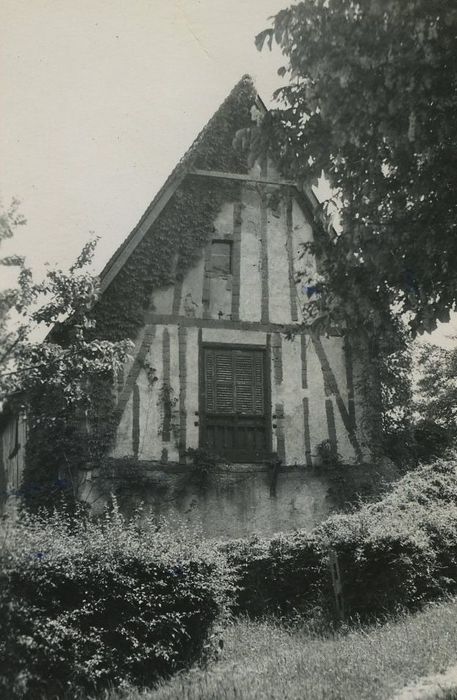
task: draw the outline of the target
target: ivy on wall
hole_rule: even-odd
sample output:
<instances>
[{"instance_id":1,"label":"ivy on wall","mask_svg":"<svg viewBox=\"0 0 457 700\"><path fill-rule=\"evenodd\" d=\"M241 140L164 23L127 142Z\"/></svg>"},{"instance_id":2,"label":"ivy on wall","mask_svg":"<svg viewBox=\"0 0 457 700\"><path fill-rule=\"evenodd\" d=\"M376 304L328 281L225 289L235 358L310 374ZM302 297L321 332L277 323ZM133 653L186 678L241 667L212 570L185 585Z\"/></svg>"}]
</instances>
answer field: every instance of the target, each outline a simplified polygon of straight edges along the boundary
<instances>
[{"instance_id":1,"label":"ivy on wall","mask_svg":"<svg viewBox=\"0 0 457 700\"><path fill-rule=\"evenodd\" d=\"M187 270L196 264L214 231L214 222L223 204L233 196L226 183L188 178L180 187L112 283L105 292L95 310L97 324L96 333L112 340L127 337L134 339L144 323L145 312L151 308L151 295L154 290L166 287L183 278Z\"/></svg>"},{"instance_id":2,"label":"ivy on wall","mask_svg":"<svg viewBox=\"0 0 457 700\"><path fill-rule=\"evenodd\" d=\"M153 290L168 286L183 278L188 269L196 264L214 231L214 222L224 203L233 200L236 195L236 186L227 181L188 177L178 189L106 291L96 306L97 334L111 339L129 337L134 339L144 322L144 314L149 307ZM257 97L251 79L244 76L214 116L184 160L189 159L189 165L199 169L246 173L248 169L247 154L232 145L236 132L251 123L251 109Z\"/></svg>"}]
</instances>

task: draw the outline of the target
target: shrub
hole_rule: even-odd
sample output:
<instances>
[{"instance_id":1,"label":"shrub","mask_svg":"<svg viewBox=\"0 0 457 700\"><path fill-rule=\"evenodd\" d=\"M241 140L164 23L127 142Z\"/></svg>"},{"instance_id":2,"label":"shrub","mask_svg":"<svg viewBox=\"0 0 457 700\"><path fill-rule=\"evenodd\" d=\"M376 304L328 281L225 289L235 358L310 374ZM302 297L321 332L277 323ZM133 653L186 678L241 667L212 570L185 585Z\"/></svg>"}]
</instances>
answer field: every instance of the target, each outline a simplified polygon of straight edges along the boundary
<instances>
[{"instance_id":1,"label":"shrub","mask_svg":"<svg viewBox=\"0 0 457 700\"><path fill-rule=\"evenodd\" d=\"M456 441L456 431L447 426L442 426L430 419L424 418L403 428L384 433L383 446L386 455L404 472L415 467L421 462L427 463L445 457L447 452L451 450Z\"/></svg>"},{"instance_id":2,"label":"shrub","mask_svg":"<svg viewBox=\"0 0 457 700\"><path fill-rule=\"evenodd\" d=\"M402 608L416 609L425 601L457 590L457 459L453 457L447 461L439 460L432 465L420 467L404 476L382 500L364 505L352 514L334 514L310 533L297 532L283 535L270 540L240 541L225 544L223 550L237 572L239 589L237 593L235 611L260 616L269 611L282 612L304 611L318 604L327 616L334 613L334 595L328 563L328 554L332 550L337 554L343 586L343 596L347 615L367 619Z\"/></svg>"},{"instance_id":3,"label":"shrub","mask_svg":"<svg viewBox=\"0 0 457 700\"><path fill-rule=\"evenodd\" d=\"M455 427L452 429L448 426L444 426L426 418L417 422L414 427L415 452L417 460L426 462L432 460L442 457L444 453L455 445L456 437Z\"/></svg>"},{"instance_id":4,"label":"shrub","mask_svg":"<svg viewBox=\"0 0 457 700\"><path fill-rule=\"evenodd\" d=\"M334 515L318 528L316 534L324 547L333 547L339 555L343 578L346 582L346 598L350 610L363 615L392 609L399 605L411 608L418 607L423 601L457 590L457 461L455 457L447 461L439 460L431 465L421 467L403 477L388 495L377 503L367 504L350 516Z\"/></svg>"},{"instance_id":5,"label":"shrub","mask_svg":"<svg viewBox=\"0 0 457 700\"><path fill-rule=\"evenodd\" d=\"M137 517L127 523L115 507L99 521L72 519L59 513L47 518L27 516L21 522L5 526L0 597L0 612L4 634L0 646L0 696L25 698L74 696L79 688L92 692L110 684L119 686L127 683L149 686L158 678L191 664L208 648L211 632L226 609L226 591L231 585L223 557L206 543L197 543L185 529L172 533L149 517Z\"/></svg>"},{"instance_id":6,"label":"shrub","mask_svg":"<svg viewBox=\"0 0 457 700\"><path fill-rule=\"evenodd\" d=\"M306 533L297 533L280 535L270 540L255 538L250 541L238 540L223 544L222 549L237 577L237 589L234 601L234 612L246 613L252 616L262 616L268 613L285 614L295 611L304 612L318 604L321 598L327 569L315 538Z\"/></svg>"}]
</instances>

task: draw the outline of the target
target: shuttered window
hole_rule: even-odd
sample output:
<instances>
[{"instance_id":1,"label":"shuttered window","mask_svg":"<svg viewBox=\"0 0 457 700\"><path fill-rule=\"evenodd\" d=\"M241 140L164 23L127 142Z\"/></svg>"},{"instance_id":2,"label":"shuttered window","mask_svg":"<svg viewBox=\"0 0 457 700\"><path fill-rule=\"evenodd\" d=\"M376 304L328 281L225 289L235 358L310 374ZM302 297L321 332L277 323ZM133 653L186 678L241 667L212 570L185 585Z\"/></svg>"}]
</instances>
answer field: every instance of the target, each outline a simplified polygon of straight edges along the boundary
<instances>
[{"instance_id":1,"label":"shuttered window","mask_svg":"<svg viewBox=\"0 0 457 700\"><path fill-rule=\"evenodd\" d=\"M264 377L264 361L263 352L259 350L247 350L224 348L204 348L205 401L206 413L219 414L256 415L260 416L264 415L265 408Z\"/></svg>"},{"instance_id":2,"label":"shuttered window","mask_svg":"<svg viewBox=\"0 0 457 700\"><path fill-rule=\"evenodd\" d=\"M232 273L232 245L231 241L221 241L213 240L211 247L211 255L210 270L213 276L226 276Z\"/></svg>"},{"instance_id":3,"label":"shuttered window","mask_svg":"<svg viewBox=\"0 0 457 700\"><path fill-rule=\"evenodd\" d=\"M264 348L220 345L204 345L202 349L201 381L200 446L212 453L233 462L260 462L268 458L271 453L271 437L269 427L269 408L268 403L269 389L266 385L268 374L265 370L266 355Z\"/></svg>"}]
</instances>

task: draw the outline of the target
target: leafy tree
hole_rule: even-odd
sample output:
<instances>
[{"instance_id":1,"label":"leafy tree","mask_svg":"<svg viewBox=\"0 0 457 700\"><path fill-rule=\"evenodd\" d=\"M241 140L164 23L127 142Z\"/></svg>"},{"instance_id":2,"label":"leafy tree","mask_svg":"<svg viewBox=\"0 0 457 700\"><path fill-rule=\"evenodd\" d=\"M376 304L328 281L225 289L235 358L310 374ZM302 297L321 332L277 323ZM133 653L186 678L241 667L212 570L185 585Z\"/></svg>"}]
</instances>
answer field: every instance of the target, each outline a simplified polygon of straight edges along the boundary
<instances>
[{"instance_id":1,"label":"leafy tree","mask_svg":"<svg viewBox=\"0 0 457 700\"><path fill-rule=\"evenodd\" d=\"M449 350L428 343L416 346L411 353L411 346L403 357L395 353L387 357L383 370L391 368L392 378L387 377L388 395L383 405L395 407L384 418L383 429L383 438L385 451L401 468L406 469L416 466L420 462L426 462L444 455L447 449L454 445L457 434L457 349ZM415 377L414 386L411 380L411 376ZM389 391L394 386L394 392Z\"/></svg>"},{"instance_id":2,"label":"leafy tree","mask_svg":"<svg viewBox=\"0 0 457 700\"><path fill-rule=\"evenodd\" d=\"M20 345L26 334L24 324L19 328L13 328L11 322L11 311L22 309L26 301L31 301L26 292L31 288L29 270L25 267L23 258L16 255L0 257L0 266L18 268L20 271L17 288L0 290L0 381L3 392L0 388L0 400L5 390L2 385L6 382L6 370L18 351ZM6 240L12 238L17 227L25 224L25 220L18 211L19 201L13 200L9 208L0 212L0 244Z\"/></svg>"},{"instance_id":3,"label":"leafy tree","mask_svg":"<svg viewBox=\"0 0 457 700\"><path fill-rule=\"evenodd\" d=\"M51 497L54 491L50 486L63 477L71 491L75 491L73 480L78 467L100 458L106 446L106 439L100 441L100 432L93 429L97 422L100 399L109 405L113 378L125 362L131 345L130 341L113 341L96 339L92 310L98 297L97 280L86 270L93 257L96 239L86 244L68 272L50 268L42 281L36 282L22 257L12 256L0 258L0 265L17 267L18 286L0 292L0 400L14 411L24 411L27 417L28 433L25 479L26 496L38 495L41 503L43 493ZM18 203L14 202L0 217L0 242L12 237L16 228L26 222L18 213ZM43 342L35 340L40 331L47 334Z\"/></svg>"},{"instance_id":4,"label":"leafy tree","mask_svg":"<svg viewBox=\"0 0 457 700\"><path fill-rule=\"evenodd\" d=\"M412 416L412 402L413 396L412 375L413 357L411 343L403 330L401 342L394 352L386 352L381 355L378 361L378 366L381 389L382 417L382 427L384 435L389 435L403 431L411 424Z\"/></svg>"},{"instance_id":5,"label":"leafy tree","mask_svg":"<svg viewBox=\"0 0 457 700\"><path fill-rule=\"evenodd\" d=\"M421 419L434 422L440 426L455 432L457 428L457 348L449 350L427 343L420 347L417 361L419 373L416 390L415 409Z\"/></svg>"},{"instance_id":6,"label":"leafy tree","mask_svg":"<svg viewBox=\"0 0 457 700\"><path fill-rule=\"evenodd\" d=\"M253 157L268 148L274 155L283 173L310 186L324 170L340 207L341 230L335 231L327 220L328 208L322 207L322 227L314 246L325 281L320 287L319 321L349 325L355 333L367 332L372 339L386 338L395 327L395 318L406 318L412 335L435 329L437 320L446 322L457 299L457 151L457 118L457 8L454 3L429 0L306 0L279 12L255 40L259 49L276 41L287 61L278 73L289 78L289 83L275 93L279 103L250 134Z\"/></svg>"}]
</instances>

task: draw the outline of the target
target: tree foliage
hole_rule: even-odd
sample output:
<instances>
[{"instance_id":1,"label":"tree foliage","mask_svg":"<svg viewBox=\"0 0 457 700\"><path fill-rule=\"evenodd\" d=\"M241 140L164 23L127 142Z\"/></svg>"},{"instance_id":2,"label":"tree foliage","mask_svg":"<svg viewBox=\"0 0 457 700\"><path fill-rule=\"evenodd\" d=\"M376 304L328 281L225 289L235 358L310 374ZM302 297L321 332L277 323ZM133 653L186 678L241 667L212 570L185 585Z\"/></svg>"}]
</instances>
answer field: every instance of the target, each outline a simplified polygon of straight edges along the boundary
<instances>
[{"instance_id":1,"label":"tree foliage","mask_svg":"<svg viewBox=\"0 0 457 700\"><path fill-rule=\"evenodd\" d=\"M389 409L383 416L383 440L385 452L403 470L416 466L420 462L427 462L445 455L449 449L454 447L457 434L457 384L456 380L457 360L457 351L445 349L429 343L414 345L410 342L404 350L388 356L383 364L381 373L383 392L383 406Z\"/></svg>"},{"instance_id":2,"label":"tree foliage","mask_svg":"<svg viewBox=\"0 0 457 700\"><path fill-rule=\"evenodd\" d=\"M21 256L11 256L0 258L0 265L18 267L18 283L16 287L1 291L0 296L0 397L4 399L20 394L23 401L27 400L28 393L38 385L58 389L67 404L79 403L85 393L83 379L88 380L92 375L110 373L119 369L126 356L129 344L122 341L116 343L92 339L94 324L91 311L98 296L97 281L86 268L92 259L96 243L95 239L85 244L77 259L67 272L60 269L49 269L42 281L33 281L32 273ZM26 222L17 212L17 202L13 202L12 207L0 216L0 242L12 236L16 227ZM39 328L52 329L44 342L34 340L39 334ZM58 335L65 338L65 342L56 343L51 340Z\"/></svg>"},{"instance_id":3,"label":"tree foliage","mask_svg":"<svg viewBox=\"0 0 457 700\"><path fill-rule=\"evenodd\" d=\"M382 423L383 435L389 435L403 431L411 424L412 416L412 401L413 397L412 376L413 357L412 344L404 329L400 335L397 349L393 352L383 352L377 359L377 363L381 389Z\"/></svg>"},{"instance_id":4,"label":"tree foliage","mask_svg":"<svg viewBox=\"0 0 457 700\"><path fill-rule=\"evenodd\" d=\"M448 350L438 346L427 343L419 348L417 361L419 373L419 378L417 382L415 408L420 417L424 420L431 421L456 433L457 425L457 349Z\"/></svg>"},{"instance_id":5,"label":"tree foliage","mask_svg":"<svg viewBox=\"0 0 457 700\"><path fill-rule=\"evenodd\" d=\"M31 468L33 488L46 490L44 483L54 483L64 472L67 477L71 467L89 460L97 443L94 432L89 430L88 425L96 420L97 408L95 386L111 394L112 380L127 358L131 343L124 340L97 340L93 309L99 295L97 281L87 269L94 251L96 240L91 240L85 245L73 265L66 271L50 267L42 281L35 281L23 258L18 256L2 257L0 264L17 267L17 286L0 292L0 399L15 411L23 411L27 414L28 430L26 477ZM0 216L0 242L12 237L16 228L25 221L17 212L17 201ZM45 341L40 339L46 333Z\"/></svg>"},{"instance_id":6,"label":"tree foliage","mask_svg":"<svg viewBox=\"0 0 457 700\"><path fill-rule=\"evenodd\" d=\"M99 519L88 519L78 510L73 518L66 511L54 512L47 517L25 515L19 520L4 519L0 531L0 559L1 569L0 606L3 627L0 642L0 697L10 700L66 699L108 696L107 686L151 686L160 679L201 660L209 660L216 650L218 627L227 617L232 578L223 557L186 524L174 521L173 529L139 507L126 520L113 500Z\"/></svg>"},{"instance_id":7,"label":"tree foliage","mask_svg":"<svg viewBox=\"0 0 457 700\"><path fill-rule=\"evenodd\" d=\"M457 196L456 112L457 102L457 6L433 0L306 0L276 14L271 26L256 37L257 48L277 42L287 62L278 72L290 81L276 93L280 106L268 114L261 127L250 131L254 150L271 149L283 173L309 185L324 171L341 207L341 231L336 232L322 214L323 227L315 243L325 281L320 290L328 321L347 324L378 337L392 328L392 317L406 316L412 336L435 328L437 320L446 322L457 299Z\"/></svg>"}]
</instances>

